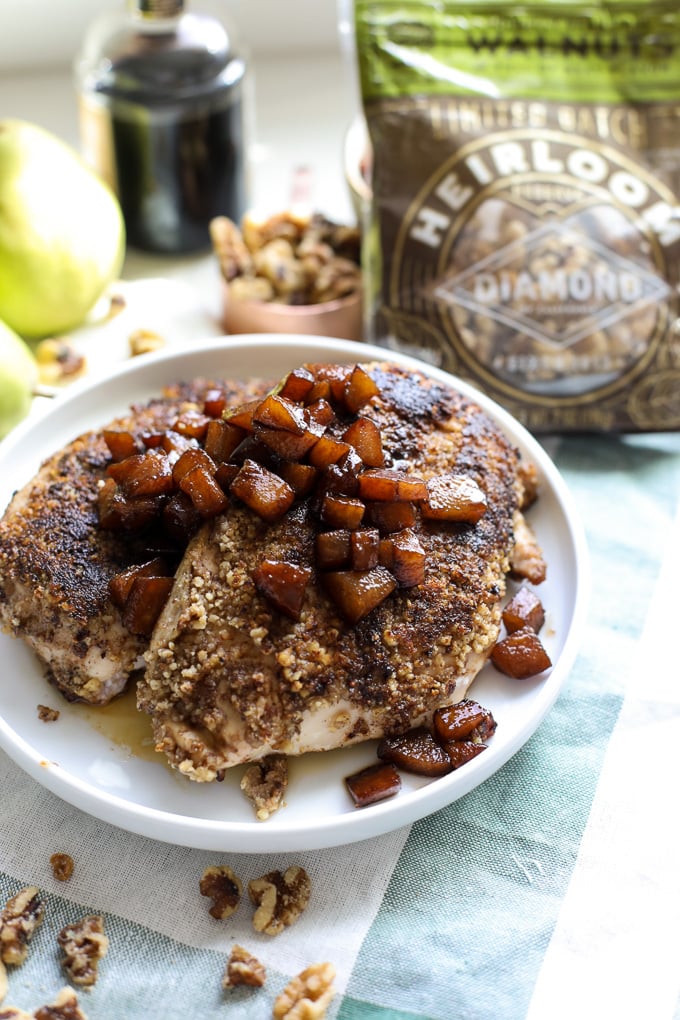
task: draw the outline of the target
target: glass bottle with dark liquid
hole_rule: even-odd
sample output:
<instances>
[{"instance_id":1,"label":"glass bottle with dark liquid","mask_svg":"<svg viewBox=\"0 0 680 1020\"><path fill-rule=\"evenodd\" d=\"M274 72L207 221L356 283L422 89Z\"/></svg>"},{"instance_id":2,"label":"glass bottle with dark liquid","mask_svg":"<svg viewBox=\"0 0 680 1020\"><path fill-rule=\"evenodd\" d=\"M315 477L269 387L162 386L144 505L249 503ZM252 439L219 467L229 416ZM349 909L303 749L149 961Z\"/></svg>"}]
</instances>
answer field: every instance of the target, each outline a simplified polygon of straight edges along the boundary
<instances>
[{"instance_id":1,"label":"glass bottle with dark liquid","mask_svg":"<svg viewBox=\"0 0 680 1020\"><path fill-rule=\"evenodd\" d=\"M184 11L184 0L134 0L128 18L110 17L96 22L87 37L77 68L80 88L82 149L85 157L111 185L119 196L130 246L156 253L189 253L210 248L209 221L218 214L239 220L245 208L244 57L236 51L226 27L213 17Z\"/></svg>"}]
</instances>

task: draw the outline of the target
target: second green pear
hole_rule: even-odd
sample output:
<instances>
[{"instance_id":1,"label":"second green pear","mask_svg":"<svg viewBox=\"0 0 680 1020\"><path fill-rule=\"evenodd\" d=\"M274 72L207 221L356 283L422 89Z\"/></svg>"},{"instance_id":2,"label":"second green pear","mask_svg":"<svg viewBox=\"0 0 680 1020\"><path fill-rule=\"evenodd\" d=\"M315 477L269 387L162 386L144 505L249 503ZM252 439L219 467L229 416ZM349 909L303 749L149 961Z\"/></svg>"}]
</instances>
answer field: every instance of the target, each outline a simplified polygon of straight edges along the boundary
<instances>
[{"instance_id":1,"label":"second green pear","mask_svg":"<svg viewBox=\"0 0 680 1020\"><path fill-rule=\"evenodd\" d=\"M13 427L27 415L30 408L35 384L38 376L37 365L32 353L24 342L0 320L0 438L4 437Z\"/></svg>"}]
</instances>

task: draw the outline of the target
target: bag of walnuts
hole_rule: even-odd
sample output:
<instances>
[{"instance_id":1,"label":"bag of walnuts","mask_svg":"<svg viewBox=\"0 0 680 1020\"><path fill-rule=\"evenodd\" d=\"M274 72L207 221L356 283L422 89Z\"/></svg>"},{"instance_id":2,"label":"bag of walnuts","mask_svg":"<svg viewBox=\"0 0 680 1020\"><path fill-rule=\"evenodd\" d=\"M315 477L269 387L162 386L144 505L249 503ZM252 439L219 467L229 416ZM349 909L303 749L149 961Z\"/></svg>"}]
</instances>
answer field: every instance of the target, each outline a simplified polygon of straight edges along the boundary
<instances>
[{"instance_id":1,"label":"bag of walnuts","mask_svg":"<svg viewBox=\"0 0 680 1020\"><path fill-rule=\"evenodd\" d=\"M355 32L362 101L372 153L372 200L363 256L370 307L368 332L373 341L419 356L477 384L536 432L669 430L680 428L680 8L674 0L558 2L383 0L354 0Z\"/></svg>"}]
</instances>

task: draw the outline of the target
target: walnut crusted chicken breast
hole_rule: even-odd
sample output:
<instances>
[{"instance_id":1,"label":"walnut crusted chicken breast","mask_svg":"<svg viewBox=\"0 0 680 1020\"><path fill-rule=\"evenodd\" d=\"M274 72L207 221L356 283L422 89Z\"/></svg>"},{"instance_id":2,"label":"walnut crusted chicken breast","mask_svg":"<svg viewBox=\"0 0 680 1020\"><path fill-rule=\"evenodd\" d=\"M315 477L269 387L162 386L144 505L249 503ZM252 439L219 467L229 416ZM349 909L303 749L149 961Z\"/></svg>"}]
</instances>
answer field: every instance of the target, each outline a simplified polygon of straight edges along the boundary
<instances>
[{"instance_id":1,"label":"walnut crusted chicken breast","mask_svg":"<svg viewBox=\"0 0 680 1020\"><path fill-rule=\"evenodd\" d=\"M434 709L462 698L498 638L502 602L515 548L515 527L522 525L523 486L519 452L474 401L427 377L387 363L363 366L378 391L363 412L380 430L385 477L425 481L433 504L439 481L450 476L480 495L483 504L474 522L444 519L423 501L406 529L408 547L423 552L420 583L388 583L389 592L367 612L350 612L334 596L337 584L358 584L359 600L372 595L360 586L383 585L389 572L382 564L384 545L379 543L381 564L367 571L328 571L319 566L318 533L330 530L318 494L295 501L277 521L265 521L233 495L227 511L204 525L186 551L148 649L146 671L138 689L138 706L152 717L157 746L179 770L197 781L213 781L231 766L277 753L291 754L330 749L385 734L398 734L428 719ZM304 593L296 614L282 612L258 582L264 564L287 564L292 576L305 576ZM390 540L389 516L367 498L359 533L367 523ZM344 437L354 416L344 414L327 426L326 436Z\"/></svg>"},{"instance_id":2,"label":"walnut crusted chicken breast","mask_svg":"<svg viewBox=\"0 0 680 1020\"><path fill-rule=\"evenodd\" d=\"M0 522L0 627L21 638L39 655L50 681L69 699L104 705L123 690L132 672L142 666L148 637L130 632L109 596L109 582L117 573L148 556L148 534L131 535L100 529L97 508L98 496L111 457L101 429L82 434L43 463L36 476L15 494ZM170 428L178 414L197 407L210 384L199 380L192 384L170 387L162 396L132 410L106 427L112 431L129 431L137 438L148 432ZM237 383L222 385L228 398L237 403L263 389Z\"/></svg>"}]
</instances>

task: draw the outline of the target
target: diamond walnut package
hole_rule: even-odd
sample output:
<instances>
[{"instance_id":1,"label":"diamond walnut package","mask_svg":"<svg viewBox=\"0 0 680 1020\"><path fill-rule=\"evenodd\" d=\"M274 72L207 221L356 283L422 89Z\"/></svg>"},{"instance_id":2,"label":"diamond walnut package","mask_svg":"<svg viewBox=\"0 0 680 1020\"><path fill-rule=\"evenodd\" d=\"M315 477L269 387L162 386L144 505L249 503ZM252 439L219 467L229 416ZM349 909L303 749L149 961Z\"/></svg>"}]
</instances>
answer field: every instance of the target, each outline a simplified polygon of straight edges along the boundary
<instances>
[{"instance_id":1,"label":"diamond walnut package","mask_svg":"<svg viewBox=\"0 0 680 1020\"><path fill-rule=\"evenodd\" d=\"M655 2L628 5L625 18L601 2L559 10L542 0L526 5L521 21L506 0L491 5L404 3L394 0L355 0L355 26L363 105L369 135L372 200L364 237L371 340L417 355L475 383L535 432L677 430L680 426L680 133L680 85L670 69L680 49L680 15Z\"/></svg>"}]
</instances>

